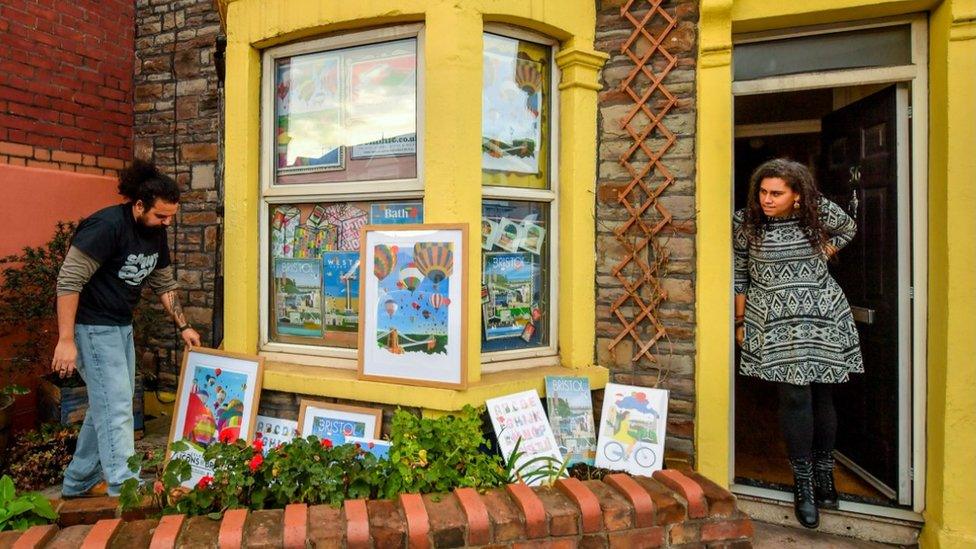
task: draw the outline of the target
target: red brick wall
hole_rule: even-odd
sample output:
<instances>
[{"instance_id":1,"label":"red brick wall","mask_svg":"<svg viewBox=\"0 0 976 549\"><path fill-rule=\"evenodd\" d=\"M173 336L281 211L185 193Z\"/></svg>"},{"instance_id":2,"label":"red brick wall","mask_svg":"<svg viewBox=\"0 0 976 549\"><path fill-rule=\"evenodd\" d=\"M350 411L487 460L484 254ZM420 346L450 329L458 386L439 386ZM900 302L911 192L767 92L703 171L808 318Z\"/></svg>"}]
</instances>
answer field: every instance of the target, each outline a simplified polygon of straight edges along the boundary
<instances>
[{"instance_id":1,"label":"red brick wall","mask_svg":"<svg viewBox=\"0 0 976 549\"><path fill-rule=\"evenodd\" d=\"M119 160L131 160L133 114L132 95L134 60L135 7L133 0L74 0L68 3L49 0L4 0L0 8L0 144L6 148L5 163L74 171L83 166L88 174L103 170L110 174L121 165ZM33 146L32 155L10 154L17 144Z\"/></svg>"}]
</instances>

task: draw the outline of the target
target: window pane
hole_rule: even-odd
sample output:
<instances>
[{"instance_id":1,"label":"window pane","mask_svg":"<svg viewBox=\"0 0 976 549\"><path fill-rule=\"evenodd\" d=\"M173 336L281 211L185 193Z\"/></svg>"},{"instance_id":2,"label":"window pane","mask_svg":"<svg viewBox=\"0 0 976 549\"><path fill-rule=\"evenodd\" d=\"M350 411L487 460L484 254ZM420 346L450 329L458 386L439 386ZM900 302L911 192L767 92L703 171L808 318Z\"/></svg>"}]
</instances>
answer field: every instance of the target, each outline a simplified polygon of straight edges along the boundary
<instances>
[{"instance_id":1,"label":"window pane","mask_svg":"<svg viewBox=\"0 0 976 549\"><path fill-rule=\"evenodd\" d=\"M807 36L778 40L749 43L734 46L733 55L734 77L736 81L756 79L773 76L811 72L857 68L905 65L911 64L911 29L909 25Z\"/></svg>"},{"instance_id":2,"label":"window pane","mask_svg":"<svg viewBox=\"0 0 976 549\"><path fill-rule=\"evenodd\" d=\"M541 188L549 188L550 64L550 47L490 34L484 34L482 126L482 181L484 185Z\"/></svg>"},{"instance_id":3,"label":"window pane","mask_svg":"<svg viewBox=\"0 0 976 549\"><path fill-rule=\"evenodd\" d=\"M416 38L277 59L275 75L275 184L315 183L416 178L417 174L416 141Z\"/></svg>"},{"instance_id":4,"label":"window pane","mask_svg":"<svg viewBox=\"0 0 976 549\"><path fill-rule=\"evenodd\" d=\"M394 202L349 202L278 204L270 206L270 298L269 337L270 341L335 347L356 348L359 317L359 229L367 224L423 223L423 205L421 201L399 201Z\"/></svg>"},{"instance_id":5,"label":"window pane","mask_svg":"<svg viewBox=\"0 0 976 549\"><path fill-rule=\"evenodd\" d=\"M519 201L487 200L483 200L482 238L482 352L540 347L549 345L550 295L550 241L548 233L550 226L549 204Z\"/></svg>"}]
</instances>

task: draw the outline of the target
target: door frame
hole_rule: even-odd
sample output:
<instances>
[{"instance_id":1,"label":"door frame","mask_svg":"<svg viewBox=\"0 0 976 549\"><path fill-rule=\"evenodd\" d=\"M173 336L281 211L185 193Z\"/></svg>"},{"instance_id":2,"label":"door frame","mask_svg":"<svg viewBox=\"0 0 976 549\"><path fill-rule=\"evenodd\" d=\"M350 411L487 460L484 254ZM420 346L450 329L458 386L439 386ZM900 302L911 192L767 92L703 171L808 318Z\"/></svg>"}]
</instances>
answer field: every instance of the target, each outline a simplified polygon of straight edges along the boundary
<instances>
[{"instance_id":1,"label":"door frame","mask_svg":"<svg viewBox=\"0 0 976 549\"><path fill-rule=\"evenodd\" d=\"M899 296L899 316L903 319L899 326L899 355L910 345L906 355L910 363L911 390L910 395L912 476L912 492L911 511L892 507L841 502L841 510L920 521L925 506L926 436L927 276L928 206L928 20L925 14L821 25L785 30L766 31L733 35L732 42L738 44L907 24L911 25L912 65L893 67L842 70L771 77L743 82L732 81L732 97L740 96L877 83L910 84L911 108L907 127L897 129L899 135L911 131L909 159L911 163L910 201L899 199L897 209L899 216L909 209L911 213L911 231L899 232L899 249L903 238L909 237L910 260L899 257L899 287L905 272L911 273L908 289ZM778 491L733 484L731 488L734 492L791 502L791 495ZM732 389L730 400L729 470L734 481L735 438L734 423L735 397ZM729 368L730 389L735 387L735 368ZM903 378L899 380L900 391L907 390L903 383Z\"/></svg>"}]
</instances>

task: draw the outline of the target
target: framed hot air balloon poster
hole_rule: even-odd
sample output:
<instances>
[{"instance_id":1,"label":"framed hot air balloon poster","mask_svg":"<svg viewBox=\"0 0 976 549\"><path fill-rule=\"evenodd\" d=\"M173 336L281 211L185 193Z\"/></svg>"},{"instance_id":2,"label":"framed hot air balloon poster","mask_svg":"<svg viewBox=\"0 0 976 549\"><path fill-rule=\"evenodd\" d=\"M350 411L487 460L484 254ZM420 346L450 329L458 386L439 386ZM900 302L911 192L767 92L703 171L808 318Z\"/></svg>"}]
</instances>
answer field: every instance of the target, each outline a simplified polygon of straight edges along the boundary
<instances>
[{"instance_id":1,"label":"framed hot air balloon poster","mask_svg":"<svg viewBox=\"0 0 976 549\"><path fill-rule=\"evenodd\" d=\"M212 467L203 458L204 449L215 443L244 439L249 441L253 438L263 375L264 358L196 347L184 353L170 433L168 443L182 442L186 449L176 452L167 451L169 460L175 457L187 460L191 466L191 477L183 485L193 487L203 476L212 474Z\"/></svg>"},{"instance_id":2,"label":"framed hot air balloon poster","mask_svg":"<svg viewBox=\"0 0 976 549\"><path fill-rule=\"evenodd\" d=\"M370 225L363 229L360 248L361 276L361 321L359 327L359 378L404 384L458 388L466 387L466 364L465 317L467 224L426 224L391 226Z\"/></svg>"}]
</instances>

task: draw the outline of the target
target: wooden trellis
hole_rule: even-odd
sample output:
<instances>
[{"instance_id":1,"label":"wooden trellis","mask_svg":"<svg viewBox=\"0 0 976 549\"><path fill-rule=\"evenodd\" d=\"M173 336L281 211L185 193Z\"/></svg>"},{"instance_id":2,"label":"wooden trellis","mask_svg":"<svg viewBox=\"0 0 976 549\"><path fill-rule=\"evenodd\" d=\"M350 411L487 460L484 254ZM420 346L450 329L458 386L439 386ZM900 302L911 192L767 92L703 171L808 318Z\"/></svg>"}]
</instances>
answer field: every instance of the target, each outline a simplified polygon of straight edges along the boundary
<instances>
[{"instance_id":1,"label":"wooden trellis","mask_svg":"<svg viewBox=\"0 0 976 549\"><path fill-rule=\"evenodd\" d=\"M612 275L623 284L623 292L611 305L610 312L622 323L622 329L609 345L611 351L629 336L634 342L633 363L646 356L653 363L652 347L667 334L656 313L658 306L668 296L659 283L660 270L667 260L667 250L658 243L656 237L672 220L672 215L657 198L674 182L674 176L661 160L676 141L675 135L664 125L663 120L676 103L676 98L662 82L676 65L677 59L664 47L665 41L676 26L676 19L663 8L664 0L627 1L621 8L621 16L633 26L633 31L621 47L621 52L631 60L633 67L619 87L633 102L633 106L621 121L621 125L633 141L618 161L629 173L631 181L619 192L618 201L628 212L628 219L613 232L627 254L612 270ZM654 174L662 180L655 184L649 182ZM661 28L655 35L649 30L653 25ZM631 305L637 314L625 315ZM661 68L656 74L652 68L655 63ZM647 49L641 55L637 46Z\"/></svg>"}]
</instances>

